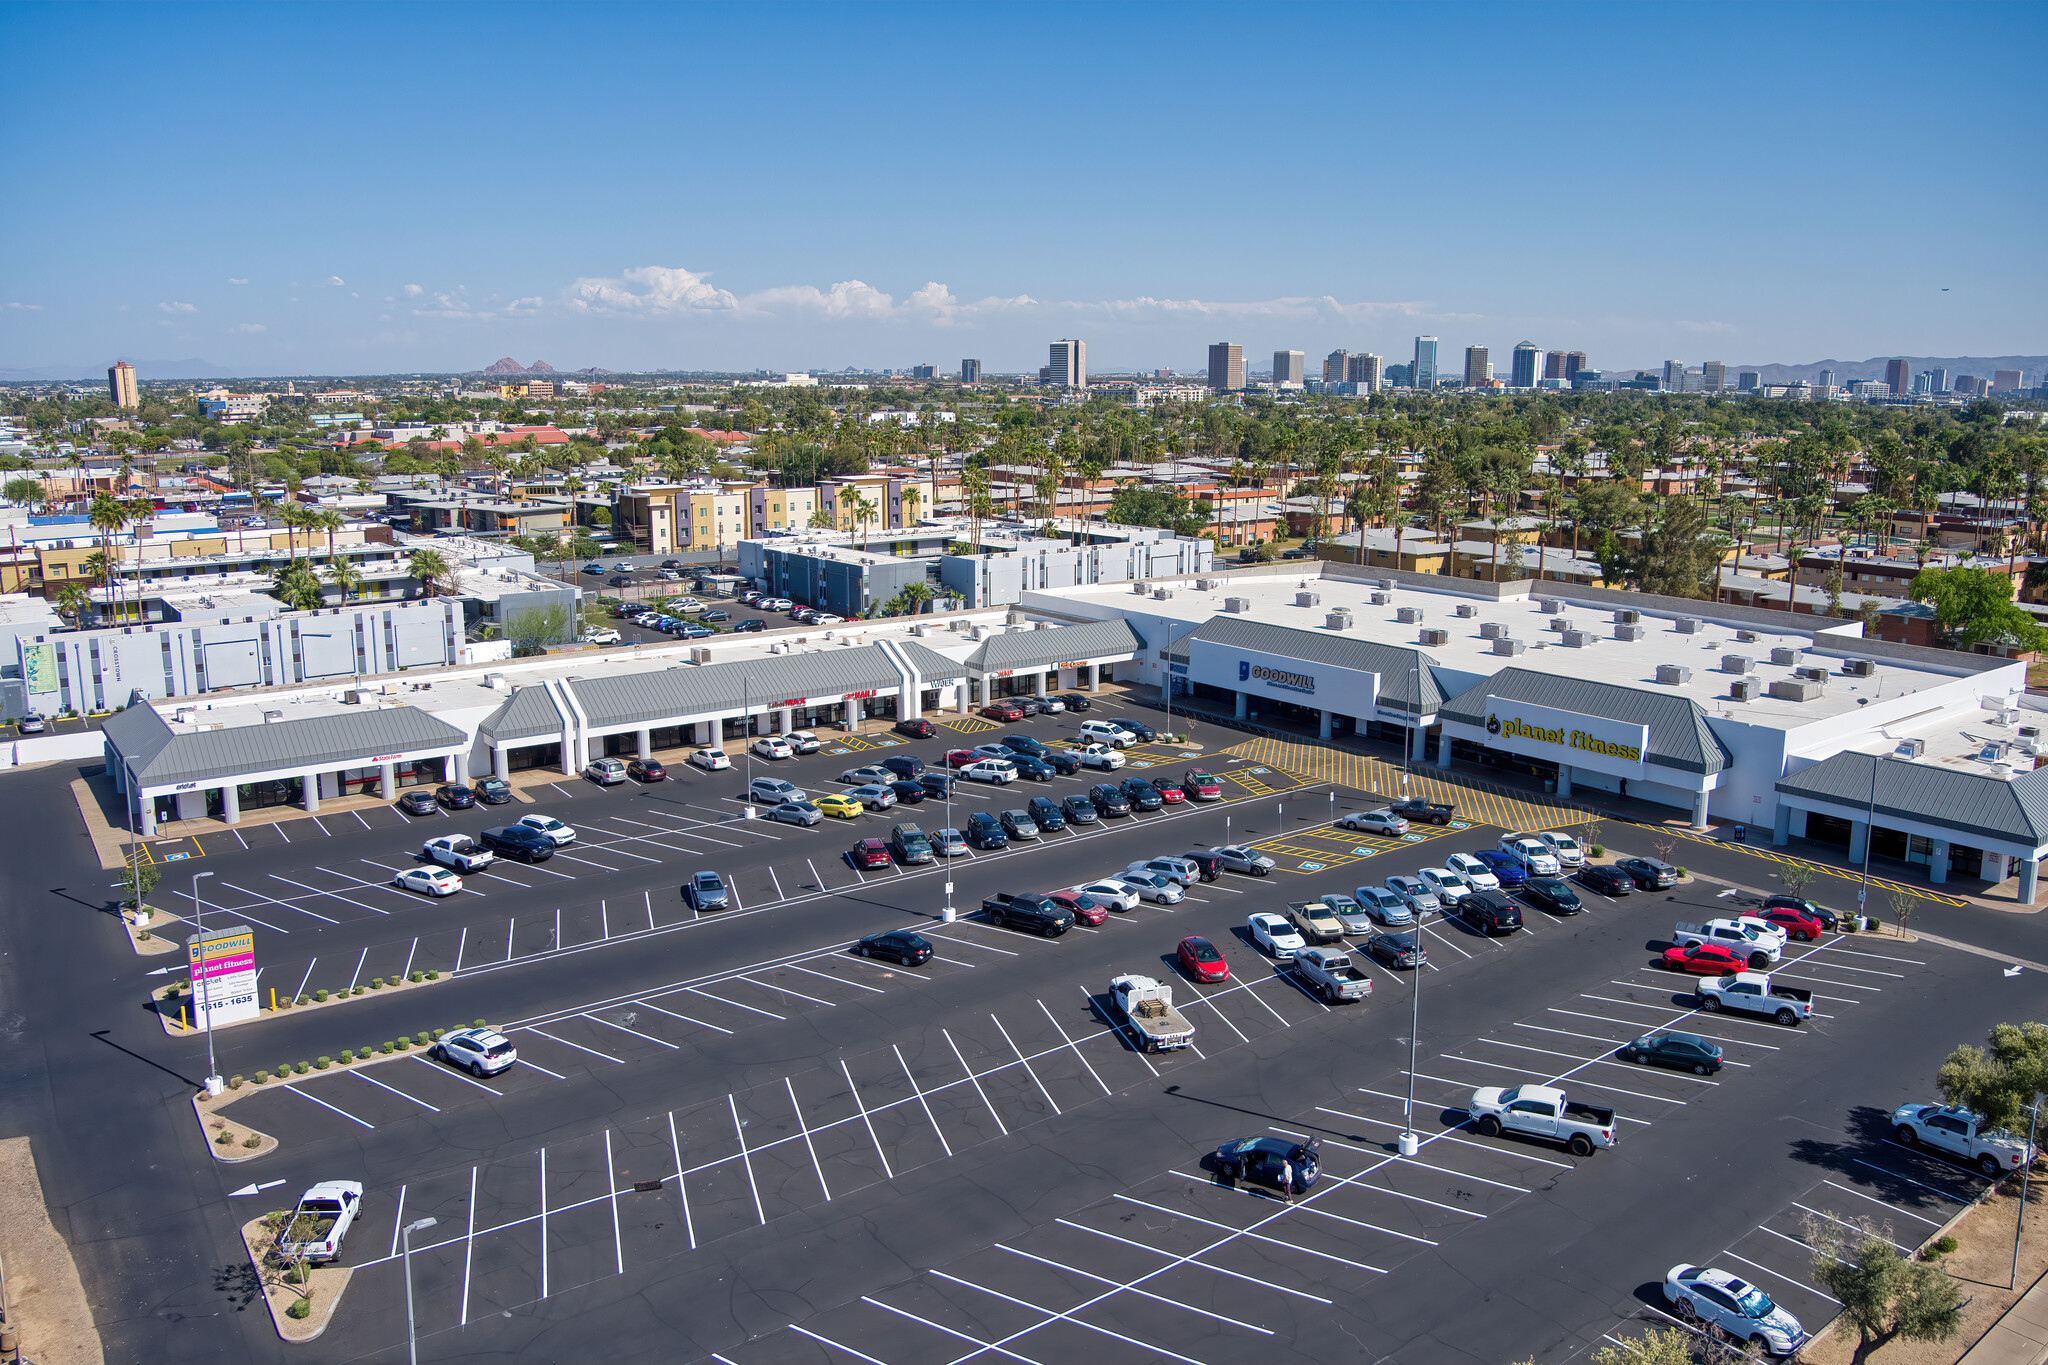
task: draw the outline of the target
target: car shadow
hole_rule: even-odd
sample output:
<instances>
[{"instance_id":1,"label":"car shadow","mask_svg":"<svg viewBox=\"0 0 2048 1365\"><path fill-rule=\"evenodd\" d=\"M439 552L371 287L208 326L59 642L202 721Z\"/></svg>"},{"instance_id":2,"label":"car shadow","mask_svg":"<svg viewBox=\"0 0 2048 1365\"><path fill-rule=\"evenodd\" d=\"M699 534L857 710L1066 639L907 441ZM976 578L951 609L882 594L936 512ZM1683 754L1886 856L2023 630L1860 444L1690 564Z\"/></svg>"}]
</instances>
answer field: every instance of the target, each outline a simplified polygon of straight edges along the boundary
<instances>
[{"instance_id":1,"label":"car shadow","mask_svg":"<svg viewBox=\"0 0 2048 1365\"><path fill-rule=\"evenodd\" d=\"M1796 1138L1788 1146L1793 1159L1825 1171L1853 1179L1878 1191L1886 1203L1944 1222L1957 1206L1971 1202L1980 1195L1984 1178L1937 1155L1903 1147L1894 1140L1891 1112L1871 1106L1856 1106L1847 1117L1848 1140L1842 1141L1814 1137Z\"/></svg>"}]
</instances>

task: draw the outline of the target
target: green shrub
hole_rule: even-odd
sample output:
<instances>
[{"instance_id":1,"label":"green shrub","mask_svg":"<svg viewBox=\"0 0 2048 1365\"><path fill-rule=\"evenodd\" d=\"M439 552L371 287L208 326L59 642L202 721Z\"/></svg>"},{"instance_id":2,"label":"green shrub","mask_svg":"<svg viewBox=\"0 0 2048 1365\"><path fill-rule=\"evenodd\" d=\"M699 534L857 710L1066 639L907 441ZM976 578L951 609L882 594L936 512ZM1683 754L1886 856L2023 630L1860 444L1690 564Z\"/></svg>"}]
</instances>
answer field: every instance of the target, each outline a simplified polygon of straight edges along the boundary
<instances>
[{"instance_id":1,"label":"green shrub","mask_svg":"<svg viewBox=\"0 0 2048 1365\"><path fill-rule=\"evenodd\" d=\"M276 1075L281 1079L289 1077L293 1072L292 1064L288 1063L280 1066L276 1069Z\"/></svg>"},{"instance_id":2,"label":"green shrub","mask_svg":"<svg viewBox=\"0 0 2048 1365\"><path fill-rule=\"evenodd\" d=\"M1604 846L1597 844L1591 845L1591 854L1596 858L1604 856L1605 852Z\"/></svg>"},{"instance_id":3,"label":"green shrub","mask_svg":"<svg viewBox=\"0 0 2048 1365\"><path fill-rule=\"evenodd\" d=\"M350 988L350 994L357 996L363 994L365 988L358 984Z\"/></svg>"},{"instance_id":4,"label":"green shrub","mask_svg":"<svg viewBox=\"0 0 2048 1365\"><path fill-rule=\"evenodd\" d=\"M428 1046L432 1039L428 1032L422 1031L416 1037L416 1045L423 1047Z\"/></svg>"},{"instance_id":5,"label":"green shrub","mask_svg":"<svg viewBox=\"0 0 2048 1365\"><path fill-rule=\"evenodd\" d=\"M1677 874L1680 878L1684 878L1689 875L1686 867L1681 865L1676 868Z\"/></svg>"},{"instance_id":6,"label":"green shrub","mask_svg":"<svg viewBox=\"0 0 2048 1365\"><path fill-rule=\"evenodd\" d=\"M244 1078L240 1075L235 1075L227 1079L227 1084L230 1089L240 1089L244 1083Z\"/></svg>"},{"instance_id":7,"label":"green shrub","mask_svg":"<svg viewBox=\"0 0 2048 1365\"><path fill-rule=\"evenodd\" d=\"M286 1310L287 1316L296 1320L303 1320L309 1316L311 1309L310 1300L306 1298L295 1298Z\"/></svg>"},{"instance_id":8,"label":"green shrub","mask_svg":"<svg viewBox=\"0 0 2048 1365\"><path fill-rule=\"evenodd\" d=\"M324 1070L329 1068L332 1064L331 1058L323 1055L316 1058L313 1064L315 1070Z\"/></svg>"},{"instance_id":9,"label":"green shrub","mask_svg":"<svg viewBox=\"0 0 2048 1365\"><path fill-rule=\"evenodd\" d=\"M296 1003L300 1005L306 1005L311 1003L311 998L303 993L297 997Z\"/></svg>"},{"instance_id":10,"label":"green shrub","mask_svg":"<svg viewBox=\"0 0 2048 1365\"><path fill-rule=\"evenodd\" d=\"M381 990L385 984L385 979L382 977L376 977L371 984L371 989L376 990Z\"/></svg>"},{"instance_id":11,"label":"green shrub","mask_svg":"<svg viewBox=\"0 0 2048 1365\"><path fill-rule=\"evenodd\" d=\"M409 973L408 979L413 982L417 983L424 979L424 974L422 969L415 969Z\"/></svg>"},{"instance_id":12,"label":"green shrub","mask_svg":"<svg viewBox=\"0 0 2048 1365\"><path fill-rule=\"evenodd\" d=\"M358 1056L363 1059L368 1059L373 1054L373 1049L370 1045L366 1045L358 1050Z\"/></svg>"},{"instance_id":13,"label":"green shrub","mask_svg":"<svg viewBox=\"0 0 2048 1365\"><path fill-rule=\"evenodd\" d=\"M304 1060L300 1060L293 1065L293 1071L297 1074L305 1074L311 1070L310 1064Z\"/></svg>"},{"instance_id":14,"label":"green shrub","mask_svg":"<svg viewBox=\"0 0 2048 1365\"><path fill-rule=\"evenodd\" d=\"M396 1041L396 1047L399 1052L404 1052L410 1048L411 1040L401 1035Z\"/></svg>"},{"instance_id":15,"label":"green shrub","mask_svg":"<svg viewBox=\"0 0 2048 1365\"><path fill-rule=\"evenodd\" d=\"M392 1041L387 1041L382 1045L381 1052L388 1055L394 1052L396 1048L396 1044Z\"/></svg>"},{"instance_id":16,"label":"green shrub","mask_svg":"<svg viewBox=\"0 0 2048 1365\"><path fill-rule=\"evenodd\" d=\"M444 1036L445 1030L437 1028L431 1031L433 1040L438 1041Z\"/></svg>"},{"instance_id":17,"label":"green shrub","mask_svg":"<svg viewBox=\"0 0 2048 1365\"><path fill-rule=\"evenodd\" d=\"M480 1018L473 1021L473 1027L479 1028L483 1028L487 1027L487 1020Z\"/></svg>"},{"instance_id":18,"label":"green shrub","mask_svg":"<svg viewBox=\"0 0 2048 1365\"><path fill-rule=\"evenodd\" d=\"M328 1000L329 994L328 990L324 988L319 988L313 994L315 1003L324 1003Z\"/></svg>"},{"instance_id":19,"label":"green shrub","mask_svg":"<svg viewBox=\"0 0 2048 1365\"><path fill-rule=\"evenodd\" d=\"M257 1085L267 1084L272 1075L266 1070L260 1070L255 1073L255 1081Z\"/></svg>"},{"instance_id":20,"label":"green shrub","mask_svg":"<svg viewBox=\"0 0 2048 1365\"><path fill-rule=\"evenodd\" d=\"M241 1145L245 1148L252 1149L259 1147L262 1139L252 1134L244 1138Z\"/></svg>"},{"instance_id":21,"label":"green shrub","mask_svg":"<svg viewBox=\"0 0 2048 1365\"><path fill-rule=\"evenodd\" d=\"M278 1008L283 1009L291 1008L294 1002L290 997L283 997L278 1002Z\"/></svg>"},{"instance_id":22,"label":"green shrub","mask_svg":"<svg viewBox=\"0 0 2048 1365\"><path fill-rule=\"evenodd\" d=\"M231 1134L224 1132L220 1132L215 1139L216 1145L229 1145L232 1141Z\"/></svg>"},{"instance_id":23,"label":"green shrub","mask_svg":"<svg viewBox=\"0 0 2048 1365\"><path fill-rule=\"evenodd\" d=\"M346 1048L341 1051L340 1060L344 1063L352 1062L355 1055L353 1049Z\"/></svg>"},{"instance_id":24,"label":"green shrub","mask_svg":"<svg viewBox=\"0 0 2048 1365\"><path fill-rule=\"evenodd\" d=\"M438 979L439 975L438 970L434 969L428 969L425 973L426 979L430 981Z\"/></svg>"}]
</instances>

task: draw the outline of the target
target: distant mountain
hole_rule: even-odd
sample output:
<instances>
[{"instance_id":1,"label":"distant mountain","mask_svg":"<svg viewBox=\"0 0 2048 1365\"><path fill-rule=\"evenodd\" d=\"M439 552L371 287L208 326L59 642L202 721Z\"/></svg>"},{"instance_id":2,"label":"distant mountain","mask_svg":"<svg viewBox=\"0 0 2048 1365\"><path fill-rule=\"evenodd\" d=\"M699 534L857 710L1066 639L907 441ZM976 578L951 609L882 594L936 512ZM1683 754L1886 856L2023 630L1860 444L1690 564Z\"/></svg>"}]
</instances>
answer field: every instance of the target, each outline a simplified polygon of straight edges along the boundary
<instances>
[{"instance_id":1,"label":"distant mountain","mask_svg":"<svg viewBox=\"0 0 2048 1365\"><path fill-rule=\"evenodd\" d=\"M237 372L200 359L142 360L128 358L142 381L165 381L195 379L222 379L236 377ZM105 383L107 364L95 365L50 366L34 368L0 368L0 382L29 382L77 380Z\"/></svg>"},{"instance_id":2,"label":"distant mountain","mask_svg":"<svg viewBox=\"0 0 2048 1365\"><path fill-rule=\"evenodd\" d=\"M556 372L552 366L543 360L537 360L528 368L528 373L535 374L551 374Z\"/></svg>"},{"instance_id":3,"label":"distant mountain","mask_svg":"<svg viewBox=\"0 0 2048 1365\"><path fill-rule=\"evenodd\" d=\"M482 374L503 376L528 374L537 375L557 373L553 367L543 360L537 360L529 367L520 365L516 360L508 357L500 359L484 370L477 372Z\"/></svg>"}]
</instances>

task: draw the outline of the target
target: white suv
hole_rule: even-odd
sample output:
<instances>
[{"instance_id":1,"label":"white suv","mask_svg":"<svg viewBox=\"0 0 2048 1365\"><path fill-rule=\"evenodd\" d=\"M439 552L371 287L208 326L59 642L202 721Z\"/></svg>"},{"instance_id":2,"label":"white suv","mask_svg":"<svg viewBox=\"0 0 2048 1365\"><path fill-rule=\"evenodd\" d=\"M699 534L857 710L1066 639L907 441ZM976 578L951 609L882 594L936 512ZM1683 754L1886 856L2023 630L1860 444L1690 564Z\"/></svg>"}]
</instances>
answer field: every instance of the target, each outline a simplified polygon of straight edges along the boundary
<instances>
[{"instance_id":1,"label":"white suv","mask_svg":"<svg viewBox=\"0 0 2048 1365\"><path fill-rule=\"evenodd\" d=\"M1016 780L1017 772L1013 763L1004 759L988 758L969 765L960 770L960 777L966 780L998 784L1006 784Z\"/></svg>"},{"instance_id":2,"label":"white suv","mask_svg":"<svg viewBox=\"0 0 2048 1365\"><path fill-rule=\"evenodd\" d=\"M1564 868L1577 868L1584 866L1585 856L1582 847L1574 837L1561 831L1545 831L1534 836L1554 853Z\"/></svg>"},{"instance_id":3,"label":"white suv","mask_svg":"<svg viewBox=\"0 0 2048 1365\"><path fill-rule=\"evenodd\" d=\"M1113 721L1100 720L1084 722L1080 728L1080 736L1085 743L1102 743L1117 749L1139 742L1139 736Z\"/></svg>"}]
</instances>

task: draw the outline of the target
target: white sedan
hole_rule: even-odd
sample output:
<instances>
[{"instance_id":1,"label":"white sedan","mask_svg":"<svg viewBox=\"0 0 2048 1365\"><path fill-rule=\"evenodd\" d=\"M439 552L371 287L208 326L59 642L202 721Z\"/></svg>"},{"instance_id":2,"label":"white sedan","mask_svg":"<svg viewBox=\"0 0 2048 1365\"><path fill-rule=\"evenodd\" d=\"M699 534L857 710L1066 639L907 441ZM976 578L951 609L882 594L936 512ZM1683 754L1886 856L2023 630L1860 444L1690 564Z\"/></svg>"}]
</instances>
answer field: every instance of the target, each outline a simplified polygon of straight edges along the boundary
<instances>
[{"instance_id":1,"label":"white sedan","mask_svg":"<svg viewBox=\"0 0 2048 1365\"><path fill-rule=\"evenodd\" d=\"M1097 881L1071 888L1075 894L1084 894L1120 911L1133 909L1141 902L1137 889L1121 879Z\"/></svg>"},{"instance_id":2,"label":"white sedan","mask_svg":"<svg viewBox=\"0 0 2048 1365\"><path fill-rule=\"evenodd\" d=\"M1141 898L1163 905L1178 904L1183 898L1183 891L1178 881L1155 872L1132 870L1119 875L1116 879L1131 887Z\"/></svg>"},{"instance_id":3,"label":"white sedan","mask_svg":"<svg viewBox=\"0 0 2048 1365\"><path fill-rule=\"evenodd\" d=\"M1267 952L1277 961L1291 961L1305 945L1304 939L1291 923L1281 915L1269 913L1255 913L1249 917L1248 926L1254 943Z\"/></svg>"},{"instance_id":4,"label":"white sedan","mask_svg":"<svg viewBox=\"0 0 2048 1365\"><path fill-rule=\"evenodd\" d=\"M437 897L451 896L463 890L463 881L459 875L444 867L416 867L401 871L394 876L393 884L399 888L420 892Z\"/></svg>"},{"instance_id":5,"label":"white sedan","mask_svg":"<svg viewBox=\"0 0 2048 1365\"><path fill-rule=\"evenodd\" d=\"M1453 904L1471 893L1475 889L1464 875L1446 868L1423 868L1416 874L1420 881L1445 905Z\"/></svg>"},{"instance_id":6,"label":"white sedan","mask_svg":"<svg viewBox=\"0 0 2048 1365\"><path fill-rule=\"evenodd\" d=\"M1473 889L1495 891L1501 890L1499 879L1486 864L1471 854L1453 852L1445 860L1447 869L1461 876Z\"/></svg>"},{"instance_id":7,"label":"white sedan","mask_svg":"<svg viewBox=\"0 0 2048 1365\"><path fill-rule=\"evenodd\" d=\"M786 759L794 756L795 750L786 738L779 736L761 736L755 740L752 747L757 756L772 759Z\"/></svg>"},{"instance_id":8,"label":"white sedan","mask_svg":"<svg viewBox=\"0 0 2048 1365\"><path fill-rule=\"evenodd\" d=\"M717 771L731 769L730 757L721 749L701 748L691 752L688 762L705 771Z\"/></svg>"},{"instance_id":9,"label":"white sedan","mask_svg":"<svg viewBox=\"0 0 2048 1365\"><path fill-rule=\"evenodd\" d=\"M562 822L552 817L536 814L522 816L517 823L538 830L547 835L553 844L561 846L573 843L576 839L576 831Z\"/></svg>"},{"instance_id":10,"label":"white sedan","mask_svg":"<svg viewBox=\"0 0 2048 1365\"><path fill-rule=\"evenodd\" d=\"M1674 1305L1680 1318L1716 1329L1736 1343L1752 1343L1771 1355L1792 1357L1809 1338L1799 1321L1755 1285L1726 1271L1682 1263L1668 1271L1663 1287L1665 1298Z\"/></svg>"}]
</instances>

